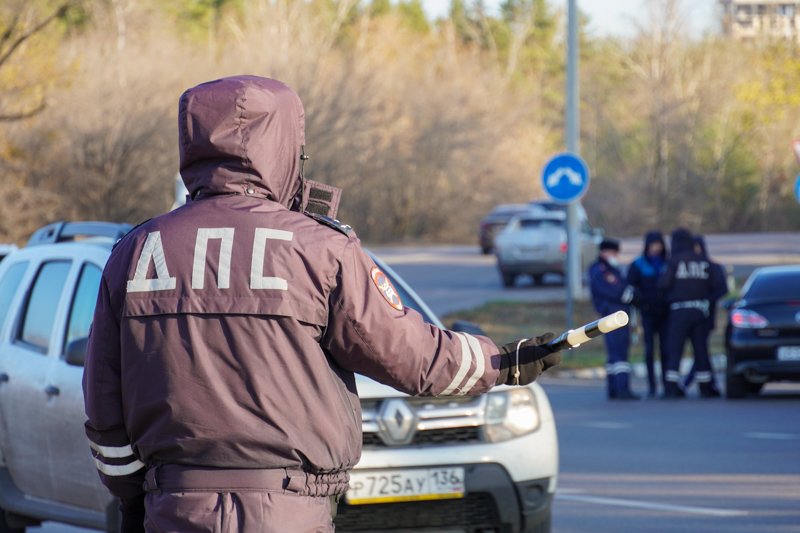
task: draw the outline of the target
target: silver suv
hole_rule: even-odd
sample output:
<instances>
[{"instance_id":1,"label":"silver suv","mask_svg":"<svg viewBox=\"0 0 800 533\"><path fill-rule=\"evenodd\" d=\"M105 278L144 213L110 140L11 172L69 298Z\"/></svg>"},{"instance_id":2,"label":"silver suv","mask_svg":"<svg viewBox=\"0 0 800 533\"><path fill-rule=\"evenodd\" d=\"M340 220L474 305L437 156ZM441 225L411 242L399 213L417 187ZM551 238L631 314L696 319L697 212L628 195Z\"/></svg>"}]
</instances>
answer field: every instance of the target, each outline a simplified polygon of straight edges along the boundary
<instances>
[{"instance_id":1,"label":"silver suv","mask_svg":"<svg viewBox=\"0 0 800 533\"><path fill-rule=\"evenodd\" d=\"M0 533L22 532L26 526L49 520L108 531L117 531L116 505L98 478L83 430L84 413L81 386L83 358L101 273L114 241L130 227L103 223L59 223L39 230L26 247L8 256L0 265L0 512ZM363 409L364 450L336 519L337 531L353 531L446 529L450 531L544 532L550 529L550 511L557 480L558 458L555 424L549 403L542 387L501 388L480 397L411 398L359 375L357 382ZM405 304L419 311L427 321L441 327L441 322L393 270L375 259L400 292Z\"/></svg>"}]
</instances>

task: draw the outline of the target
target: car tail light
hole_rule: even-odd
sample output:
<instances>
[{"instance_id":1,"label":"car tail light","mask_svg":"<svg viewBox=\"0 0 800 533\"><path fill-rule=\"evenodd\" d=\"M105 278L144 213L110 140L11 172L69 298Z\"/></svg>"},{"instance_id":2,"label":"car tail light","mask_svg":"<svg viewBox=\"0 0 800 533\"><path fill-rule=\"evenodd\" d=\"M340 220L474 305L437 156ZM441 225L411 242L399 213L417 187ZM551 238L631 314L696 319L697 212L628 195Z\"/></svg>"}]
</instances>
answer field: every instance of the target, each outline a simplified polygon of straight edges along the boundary
<instances>
[{"instance_id":1,"label":"car tail light","mask_svg":"<svg viewBox=\"0 0 800 533\"><path fill-rule=\"evenodd\" d=\"M562 242L560 245L560 249L561 253L566 253L568 248L567 244L566 242Z\"/></svg>"},{"instance_id":2,"label":"car tail light","mask_svg":"<svg viewBox=\"0 0 800 533\"><path fill-rule=\"evenodd\" d=\"M769 324L766 318L754 311L743 309L739 309L732 312L731 317L731 322L734 327L743 328L766 328Z\"/></svg>"}]
</instances>

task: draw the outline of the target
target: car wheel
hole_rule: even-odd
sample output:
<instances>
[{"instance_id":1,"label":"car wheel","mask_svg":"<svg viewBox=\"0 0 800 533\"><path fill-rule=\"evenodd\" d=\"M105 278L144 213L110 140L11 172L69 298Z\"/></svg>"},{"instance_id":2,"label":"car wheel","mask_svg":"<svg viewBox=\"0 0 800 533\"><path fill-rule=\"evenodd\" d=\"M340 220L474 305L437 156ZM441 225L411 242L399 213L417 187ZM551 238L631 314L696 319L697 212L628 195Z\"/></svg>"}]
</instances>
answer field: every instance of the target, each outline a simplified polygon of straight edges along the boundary
<instances>
[{"instance_id":1,"label":"car wheel","mask_svg":"<svg viewBox=\"0 0 800 533\"><path fill-rule=\"evenodd\" d=\"M506 287L513 287L515 282L516 276L513 274L505 273L501 273L502 278L502 282L505 288Z\"/></svg>"},{"instance_id":2,"label":"car wheel","mask_svg":"<svg viewBox=\"0 0 800 533\"><path fill-rule=\"evenodd\" d=\"M748 382L742 375L731 372L726 372L726 397L729 399L737 399L744 398L748 392Z\"/></svg>"}]
</instances>

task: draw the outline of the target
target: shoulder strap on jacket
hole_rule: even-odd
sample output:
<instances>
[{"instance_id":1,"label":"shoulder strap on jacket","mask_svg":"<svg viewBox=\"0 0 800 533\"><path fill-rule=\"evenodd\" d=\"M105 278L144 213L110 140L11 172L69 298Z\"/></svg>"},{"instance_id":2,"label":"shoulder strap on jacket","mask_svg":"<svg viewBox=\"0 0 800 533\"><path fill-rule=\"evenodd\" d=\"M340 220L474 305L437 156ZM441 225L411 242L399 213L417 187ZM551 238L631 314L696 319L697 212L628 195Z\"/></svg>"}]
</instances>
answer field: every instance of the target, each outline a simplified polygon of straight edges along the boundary
<instances>
[{"instance_id":1,"label":"shoulder strap on jacket","mask_svg":"<svg viewBox=\"0 0 800 533\"><path fill-rule=\"evenodd\" d=\"M334 229L345 235L349 236L353 230L352 227L337 220L321 214L308 212L304 212L304 214L321 224Z\"/></svg>"}]
</instances>

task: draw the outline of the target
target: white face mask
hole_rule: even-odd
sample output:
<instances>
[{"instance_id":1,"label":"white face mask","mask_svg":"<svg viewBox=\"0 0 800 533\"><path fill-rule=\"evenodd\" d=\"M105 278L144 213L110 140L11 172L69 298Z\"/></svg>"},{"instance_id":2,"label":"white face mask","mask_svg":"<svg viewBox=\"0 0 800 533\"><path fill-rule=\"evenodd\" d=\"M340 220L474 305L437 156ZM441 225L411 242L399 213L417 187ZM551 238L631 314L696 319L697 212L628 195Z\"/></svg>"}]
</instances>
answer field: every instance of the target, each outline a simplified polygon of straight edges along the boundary
<instances>
[{"instance_id":1,"label":"white face mask","mask_svg":"<svg viewBox=\"0 0 800 533\"><path fill-rule=\"evenodd\" d=\"M610 265L616 268L618 268L620 264L618 259L617 258L612 256L607 256L606 260Z\"/></svg>"}]
</instances>

